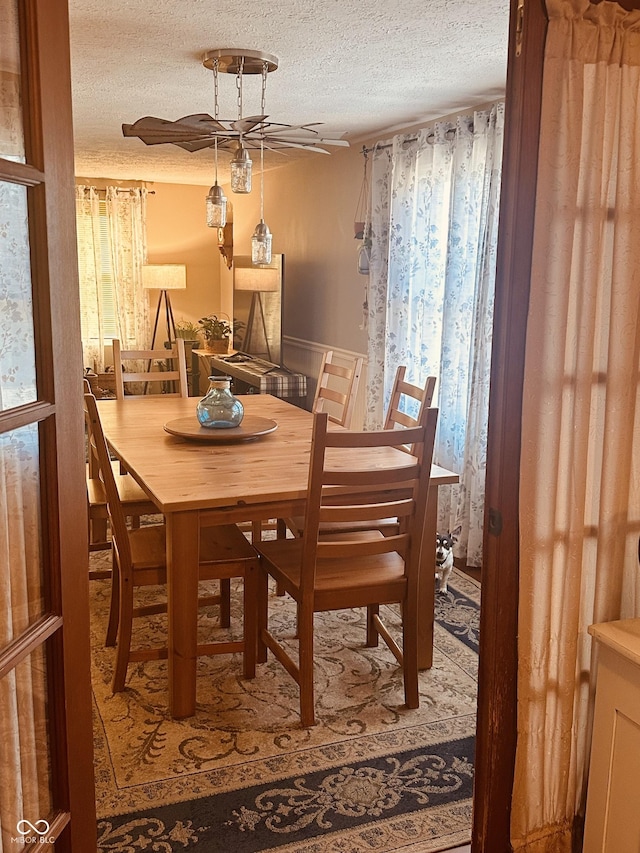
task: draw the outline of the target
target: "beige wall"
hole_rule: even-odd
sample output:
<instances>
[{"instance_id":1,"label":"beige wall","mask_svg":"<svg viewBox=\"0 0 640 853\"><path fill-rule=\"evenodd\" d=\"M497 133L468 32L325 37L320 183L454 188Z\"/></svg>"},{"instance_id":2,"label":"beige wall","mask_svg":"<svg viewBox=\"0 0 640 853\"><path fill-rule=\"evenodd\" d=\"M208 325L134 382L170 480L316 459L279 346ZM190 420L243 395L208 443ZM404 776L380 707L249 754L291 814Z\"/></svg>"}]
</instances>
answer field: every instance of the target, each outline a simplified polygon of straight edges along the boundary
<instances>
[{"instance_id":1,"label":"beige wall","mask_svg":"<svg viewBox=\"0 0 640 853\"><path fill-rule=\"evenodd\" d=\"M217 231L206 226L205 209L205 200L208 189L200 186L153 183L155 194L148 196L147 209L147 259L150 264L176 263L186 265L187 290L172 291L170 295L175 321L184 318L195 322L206 314L218 312L230 313L230 304L223 302L220 292L220 277L219 270L221 257L217 245ZM158 292L150 291L152 306L157 304Z\"/></svg>"},{"instance_id":2,"label":"beige wall","mask_svg":"<svg viewBox=\"0 0 640 853\"><path fill-rule=\"evenodd\" d=\"M357 273L357 250L360 244L353 237L353 222L362 181L363 159L358 148L336 150L332 155L310 154L303 159L265 172L265 194L264 217L273 235L273 252L285 254L284 335L316 342L327 346L362 352L366 351L366 336L360 326L366 277ZM234 226L234 254L251 254L250 236L260 217L259 175L249 196L233 196L225 189L233 204ZM224 288L231 286L231 275L225 268L221 275Z\"/></svg>"}]
</instances>

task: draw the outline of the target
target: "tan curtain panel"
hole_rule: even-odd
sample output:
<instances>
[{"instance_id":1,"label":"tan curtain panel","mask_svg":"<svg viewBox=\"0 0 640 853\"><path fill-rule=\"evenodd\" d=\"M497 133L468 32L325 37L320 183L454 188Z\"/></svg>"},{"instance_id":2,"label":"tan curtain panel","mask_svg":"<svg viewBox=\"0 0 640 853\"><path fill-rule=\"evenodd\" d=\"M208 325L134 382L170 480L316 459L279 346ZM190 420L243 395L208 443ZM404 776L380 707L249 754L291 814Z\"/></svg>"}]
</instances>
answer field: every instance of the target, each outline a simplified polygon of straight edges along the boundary
<instances>
[{"instance_id":1,"label":"tan curtain panel","mask_svg":"<svg viewBox=\"0 0 640 853\"><path fill-rule=\"evenodd\" d=\"M640 314L640 11L628 12L607 0L596 6L585 0L546 0L550 19L544 65L543 106L524 394L521 471L521 548L519 619L518 742L512 816L513 849L530 853L569 853L584 810L593 694L589 624L640 615L637 548L640 529L640 407L639 390Z\"/></svg>"},{"instance_id":2,"label":"tan curtain panel","mask_svg":"<svg viewBox=\"0 0 640 853\"><path fill-rule=\"evenodd\" d=\"M104 370L104 348L116 336L126 349L139 349L149 347L150 337L148 292L143 288L141 270L146 260L146 189L134 188L124 191L110 186L102 194L92 186L76 185L76 221L77 229L81 327L84 367L95 367L99 371Z\"/></svg>"}]
</instances>

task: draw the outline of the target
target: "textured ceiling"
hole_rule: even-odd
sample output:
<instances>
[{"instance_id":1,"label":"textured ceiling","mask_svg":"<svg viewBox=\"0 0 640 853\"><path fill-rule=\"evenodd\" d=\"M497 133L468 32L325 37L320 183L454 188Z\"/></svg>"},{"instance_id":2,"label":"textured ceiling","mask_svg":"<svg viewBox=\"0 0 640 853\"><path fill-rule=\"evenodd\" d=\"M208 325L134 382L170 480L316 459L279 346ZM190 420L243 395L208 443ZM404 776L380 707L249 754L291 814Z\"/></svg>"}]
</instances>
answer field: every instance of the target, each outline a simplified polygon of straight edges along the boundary
<instances>
[{"instance_id":1,"label":"textured ceiling","mask_svg":"<svg viewBox=\"0 0 640 853\"><path fill-rule=\"evenodd\" d=\"M343 131L351 144L498 98L504 93L509 7L508 0L395 0L384 4L377 0L285 0L271 4L239 0L70 0L72 77L77 176L211 185L214 155L211 149L191 154L171 145L147 147L138 139L123 139L120 126L147 115L174 120L191 113L213 113L213 74L202 66L202 54L214 48L245 48L277 55L280 65L267 79L266 112L271 120L292 124L322 122L325 131ZM237 117L235 76L220 74L220 118ZM259 77L245 77L243 115L260 113ZM267 167L281 164L284 154L267 154ZM222 168L229 156L219 158Z\"/></svg>"}]
</instances>

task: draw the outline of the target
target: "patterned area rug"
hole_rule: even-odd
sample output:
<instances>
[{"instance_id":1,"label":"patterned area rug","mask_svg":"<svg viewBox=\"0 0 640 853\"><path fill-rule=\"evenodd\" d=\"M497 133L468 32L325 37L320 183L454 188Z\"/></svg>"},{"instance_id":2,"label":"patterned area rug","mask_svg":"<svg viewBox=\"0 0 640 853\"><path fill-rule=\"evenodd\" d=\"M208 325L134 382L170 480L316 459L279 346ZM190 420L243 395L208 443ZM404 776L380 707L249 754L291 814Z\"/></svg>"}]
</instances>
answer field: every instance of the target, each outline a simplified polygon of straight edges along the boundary
<instances>
[{"instance_id":1,"label":"patterned area rug","mask_svg":"<svg viewBox=\"0 0 640 853\"><path fill-rule=\"evenodd\" d=\"M395 660L382 642L377 650L364 648L364 613L350 610L318 615L316 658L317 726L306 731L299 724L297 685L271 656L252 681L243 679L239 657L199 658L196 716L176 722L167 714L166 661L131 664L124 693L111 695L113 650L103 647L110 591L108 581L91 581L94 713L99 849L103 853L200 850L215 853L274 851L278 853L354 853L360 851L428 853L466 842L470 836L476 694L479 587L472 579L455 571L447 595L437 595L434 667L420 676L421 706L413 712L403 707L402 678ZM294 614L290 599L273 597L269 620L282 636L293 636ZM165 616L145 620L133 643L162 644ZM218 635L217 608L202 609L199 624L203 638ZM93 569L109 563L105 552L92 555ZM240 590L233 590L233 607L240 613ZM386 621L400 621L389 608Z\"/></svg>"}]
</instances>

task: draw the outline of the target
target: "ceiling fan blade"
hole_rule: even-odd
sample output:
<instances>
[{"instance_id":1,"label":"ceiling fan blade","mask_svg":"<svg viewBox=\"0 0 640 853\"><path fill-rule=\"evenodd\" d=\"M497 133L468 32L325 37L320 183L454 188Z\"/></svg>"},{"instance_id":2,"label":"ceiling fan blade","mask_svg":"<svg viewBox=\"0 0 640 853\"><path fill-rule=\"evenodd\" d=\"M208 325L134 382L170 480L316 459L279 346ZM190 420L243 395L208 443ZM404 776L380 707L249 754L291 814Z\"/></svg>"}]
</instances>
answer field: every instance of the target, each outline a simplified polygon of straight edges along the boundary
<instances>
[{"instance_id":1,"label":"ceiling fan blade","mask_svg":"<svg viewBox=\"0 0 640 853\"><path fill-rule=\"evenodd\" d=\"M173 122L174 125L192 129L201 133L205 133L215 131L226 131L226 126L220 121L207 114L193 114L181 118Z\"/></svg>"},{"instance_id":2,"label":"ceiling fan blade","mask_svg":"<svg viewBox=\"0 0 640 853\"><path fill-rule=\"evenodd\" d=\"M232 128L242 134L246 134L252 131L256 127L265 121L268 116L262 115L260 116L252 116L237 120L231 123Z\"/></svg>"},{"instance_id":3,"label":"ceiling fan blade","mask_svg":"<svg viewBox=\"0 0 640 853\"><path fill-rule=\"evenodd\" d=\"M173 144L187 151L192 152L203 150L210 147L214 147L215 143L212 138L206 138L204 139L189 141L173 141Z\"/></svg>"},{"instance_id":4,"label":"ceiling fan blade","mask_svg":"<svg viewBox=\"0 0 640 853\"><path fill-rule=\"evenodd\" d=\"M263 132L269 134L287 131L306 130L308 129L310 133L315 134L318 133L311 129L313 125L300 125L294 126L280 123L270 122ZM320 124L319 122L314 124Z\"/></svg>"},{"instance_id":5,"label":"ceiling fan blade","mask_svg":"<svg viewBox=\"0 0 640 853\"><path fill-rule=\"evenodd\" d=\"M137 120L134 124L122 124L122 132L125 137L139 136L147 144L159 144L163 142L172 142L177 138L185 139L194 138L200 138L215 135L216 131L228 132L225 126L207 114L198 114L184 117L175 121L171 121L155 117L147 116Z\"/></svg>"},{"instance_id":6,"label":"ceiling fan blade","mask_svg":"<svg viewBox=\"0 0 640 853\"><path fill-rule=\"evenodd\" d=\"M292 126L282 125L273 125L262 132L265 137L272 137L277 135L282 139L289 139L296 142L303 142L308 141L309 145L321 144L341 146L349 146L349 142L340 138L336 135L330 133L326 135L321 135L316 131L311 129L309 125Z\"/></svg>"},{"instance_id":7,"label":"ceiling fan blade","mask_svg":"<svg viewBox=\"0 0 640 853\"><path fill-rule=\"evenodd\" d=\"M325 154L329 154L329 152L320 147L317 142L301 142L293 141L285 138L271 137L269 139L269 144L274 150L278 148L293 148L314 151Z\"/></svg>"}]
</instances>

